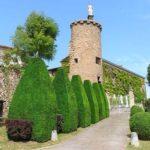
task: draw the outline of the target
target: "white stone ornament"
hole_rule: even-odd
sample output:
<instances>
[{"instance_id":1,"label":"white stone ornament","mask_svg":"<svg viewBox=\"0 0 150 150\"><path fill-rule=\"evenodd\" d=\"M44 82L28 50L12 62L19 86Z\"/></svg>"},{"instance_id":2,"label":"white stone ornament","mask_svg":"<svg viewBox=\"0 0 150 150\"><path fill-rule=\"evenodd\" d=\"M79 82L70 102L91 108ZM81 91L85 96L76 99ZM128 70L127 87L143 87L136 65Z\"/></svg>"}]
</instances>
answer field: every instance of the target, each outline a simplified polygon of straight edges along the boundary
<instances>
[{"instance_id":1,"label":"white stone ornament","mask_svg":"<svg viewBox=\"0 0 150 150\"><path fill-rule=\"evenodd\" d=\"M93 8L91 4L89 4L88 7L88 14L89 16L93 16Z\"/></svg>"},{"instance_id":2,"label":"white stone ornament","mask_svg":"<svg viewBox=\"0 0 150 150\"><path fill-rule=\"evenodd\" d=\"M53 130L51 134L51 141L57 141L58 140L57 131L55 130Z\"/></svg>"},{"instance_id":3,"label":"white stone ornament","mask_svg":"<svg viewBox=\"0 0 150 150\"><path fill-rule=\"evenodd\" d=\"M138 136L136 132L132 132L131 135L131 145L136 146L134 147L139 147L139 141Z\"/></svg>"}]
</instances>

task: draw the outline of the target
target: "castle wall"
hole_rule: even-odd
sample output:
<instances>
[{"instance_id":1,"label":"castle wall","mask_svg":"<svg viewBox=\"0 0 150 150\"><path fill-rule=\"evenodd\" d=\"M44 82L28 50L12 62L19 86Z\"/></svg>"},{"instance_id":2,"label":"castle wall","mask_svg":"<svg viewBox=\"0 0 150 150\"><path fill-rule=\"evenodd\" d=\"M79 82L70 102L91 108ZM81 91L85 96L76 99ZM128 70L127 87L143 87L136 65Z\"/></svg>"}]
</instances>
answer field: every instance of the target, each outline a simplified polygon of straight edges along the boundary
<instances>
[{"instance_id":1,"label":"castle wall","mask_svg":"<svg viewBox=\"0 0 150 150\"><path fill-rule=\"evenodd\" d=\"M17 72L13 70L10 70L6 72L3 69L5 68L0 67L0 100L3 101L3 116L6 117L8 112L9 105L12 98L14 92L18 83L20 78L20 74Z\"/></svg>"},{"instance_id":2,"label":"castle wall","mask_svg":"<svg viewBox=\"0 0 150 150\"><path fill-rule=\"evenodd\" d=\"M71 37L69 54L70 58L70 77L72 77L74 75L80 75L83 81L84 80L91 80L92 82L96 82L98 81L98 77L102 82L102 63L101 42L101 38L100 34L101 30L101 25L91 20L83 20L85 21L81 21L73 22L71 25ZM97 58L97 62L96 64L96 60Z\"/></svg>"}]
</instances>

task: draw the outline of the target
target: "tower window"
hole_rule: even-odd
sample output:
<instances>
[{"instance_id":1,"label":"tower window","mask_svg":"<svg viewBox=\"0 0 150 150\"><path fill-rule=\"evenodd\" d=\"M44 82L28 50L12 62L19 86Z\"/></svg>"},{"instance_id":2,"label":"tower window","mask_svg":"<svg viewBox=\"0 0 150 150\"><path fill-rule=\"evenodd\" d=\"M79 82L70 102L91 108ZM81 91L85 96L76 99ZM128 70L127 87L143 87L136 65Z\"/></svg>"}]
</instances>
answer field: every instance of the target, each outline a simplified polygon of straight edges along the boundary
<instances>
[{"instance_id":1,"label":"tower window","mask_svg":"<svg viewBox=\"0 0 150 150\"><path fill-rule=\"evenodd\" d=\"M100 83L101 83L101 81L100 76L97 76L97 82Z\"/></svg>"},{"instance_id":2,"label":"tower window","mask_svg":"<svg viewBox=\"0 0 150 150\"><path fill-rule=\"evenodd\" d=\"M78 58L76 58L74 59L75 63L78 63Z\"/></svg>"},{"instance_id":3,"label":"tower window","mask_svg":"<svg viewBox=\"0 0 150 150\"><path fill-rule=\"evenodd\" d=\"M96 64L100 64L100 58L98 57L96 57Z\"/></svg>"}]
</instances>

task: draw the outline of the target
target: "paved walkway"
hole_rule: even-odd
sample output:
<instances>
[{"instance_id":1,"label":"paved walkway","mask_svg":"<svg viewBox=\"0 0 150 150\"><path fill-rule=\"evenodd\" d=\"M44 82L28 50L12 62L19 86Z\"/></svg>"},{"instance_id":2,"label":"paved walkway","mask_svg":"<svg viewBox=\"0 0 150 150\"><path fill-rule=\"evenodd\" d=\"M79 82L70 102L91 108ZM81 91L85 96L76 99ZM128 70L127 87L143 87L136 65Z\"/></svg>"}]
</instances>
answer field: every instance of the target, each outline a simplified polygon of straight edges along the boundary
<instances>
[{"instance_id":1,"label":"paved walkway","mask_svg":"<svg viewBox=\"0 0 150 150\"><path fill-rule=\"evenodd\" d=\"M41 149L42 150L126 150L126 147L128 143L128 138L127 136L129 127L128 125L128 121L129 115L127 112L123 112L117 113L115 112L111 114L111 116L107 119L106 119L98 123L91 127L86 128L86 129L74 137L57 145Z\"/></svg>"}]
</instances>

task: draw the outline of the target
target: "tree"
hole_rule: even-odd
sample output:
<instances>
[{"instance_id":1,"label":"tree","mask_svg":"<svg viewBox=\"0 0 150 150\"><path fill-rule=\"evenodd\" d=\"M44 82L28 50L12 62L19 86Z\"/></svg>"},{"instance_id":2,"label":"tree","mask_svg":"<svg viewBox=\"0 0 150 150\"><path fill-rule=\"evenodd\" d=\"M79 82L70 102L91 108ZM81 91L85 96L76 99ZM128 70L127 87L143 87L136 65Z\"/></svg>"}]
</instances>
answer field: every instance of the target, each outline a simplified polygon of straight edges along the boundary
<instances>
[{"instance_id":1,"label":"tree","mask_svg":"<svg viewBox=\"0 0 150 150\"><path fill-rule=\"evenodd\" d=\"M149 86L150 86L150 63L147 70L147 78Z\"/></svg>"},{"instance_id":2,"label":"tree","mask_svg":"<svg viewBox=\"0 0 150 150\"><path fill-rule=\"evenodd\" d=\"M56 97L58 108L58 113L62 114L63 118L63 124L62 131L65 133L73 131L77 129L78 120L77 115L78 117L77 103L76 98L74 93L70 82L68 76L66 72L63 68L59 68L57 72L55 77L53 81L53 84L55 89Z\"/></svg>"},{"instance_id":3,"label":"tree","mask_svg":"<svg viewBox=\"0 0 150 150\"><path fill-rule=\"evenodd\" d=\"M106 111L105 107L105 103L103 95L101 90L99 86L99 83L93 83L93 88L98 102L99 108L99 114L100 120L104 119L106 115L104 114L106 114L105 111Z\"/></svg>"},{"instance_id":4,"label":"tree","mask_svg":"<svg viewBox=\"0 0 150 150\"><path fill-rule=\"evenodd\" d=\"M80 127L86 127L90 125L91 123L91 111L90 106L85 90L80 77L79 75L74 75L72 78L71 83L76 97L78 106L79 118L79 123Z\"/></svg>"},{"instance_id":5,"label":"tree","mask_svg":"<svg viewBox=\"0 0 150 150\"><path fill-rule=\"evenodd\" d=\"M84 83L84 87L89 101L91 110L91 123L93 123L93 124L99 121L99 108L95 93L94 92L93 88L90 81L89 80L85 80Z\"/></svg>"},{"instance_id":6,"label":"tree","mask_svg":"<svg viewBox=\"0 0 150 150\"><path fill-rule=\"evenodd\" d=\"M13 96L13 98L10 104L10 106L8 116L9 119L24 119L28 120L32 122L32 140L34 140L40 142L48 141L50 138L51 133L56 127L56 112L57 108L55 95L53 86L52 85L47 69L44 62L39 58L35 58L30 60L20 81Z\"/></svg>"},{"instance_id":7,"label":"tree","mask_svg":"<svg viewBox=\"0 0 150 150\"><path fill-rule=\"evenodd\" d=\"M110 112L109 109L109 105L108 101L105 90L104 89L102 84L99 84L100 90L102 94L105 104L105 117L109 117Z\"/></svg>"},{"instance_id":8,"label":"tree","mask_svg":"<svg viewBox=\"0 0 150 150\"><path fill-rule=\"evenodd\" d=\"M51 60L53 57L56 51L56 47L55 43L56 37L58 33L58 27L54 20L41 14L34 12L32 12L28 17L24 25L22 26L18 26L16 30L15 34L12 39L14 47L15 54L21 56L22 60L25 61L26 61L28 57L38 57L43 58L47 60Z\"/></svg>"}]
</instances>

